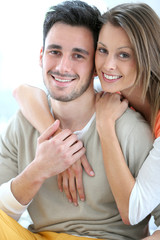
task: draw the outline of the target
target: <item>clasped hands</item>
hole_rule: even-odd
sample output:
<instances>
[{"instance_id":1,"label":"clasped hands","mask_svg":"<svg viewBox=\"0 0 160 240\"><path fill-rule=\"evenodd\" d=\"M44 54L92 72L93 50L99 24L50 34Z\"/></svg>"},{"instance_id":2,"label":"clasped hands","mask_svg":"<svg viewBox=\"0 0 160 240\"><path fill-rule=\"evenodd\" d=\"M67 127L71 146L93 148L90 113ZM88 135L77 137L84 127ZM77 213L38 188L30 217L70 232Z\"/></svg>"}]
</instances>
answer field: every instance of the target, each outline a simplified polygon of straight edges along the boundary
<instances>
[{"instance_id":1,"label":"clasped hands","mask_svg":"<svg viewBox=\"0 0 160 240\"><path fill-rule=\"evenodd\" d=\"M58 174L58 186L61 192L64 191L69 201L76 206L78 205L78 194L80 200L83 201L85 200L85 195L83 183L83 168L87 174L92 177L94 174L93 170L86 158L85 153L85 149L83 145L82 141L78 140L77 136L67 129L60 131L59 125L61 124L58 119L52 126L41 135L38 141L39 145L43 145L45 147L45 151L41 151L42 156L39 154L41 158L46 159L45 163L41 164L45 167L41 170L46 169L46 174L45 179ZM99 128L98 126L101 125L103 129L106 124L106 116L114 123L116 118L120 116L126 109L128 103L124 101L122 103L120 94L105 94L99 93L96 97L96 119L97 123L97 129ZM51 139L49 144L45 146L45 141ZM50 151L47 156L46 151ZM113 114L108 114L109 111ZM112 107L114 102L114 108ZM49 160L47 165L47 160Z\"/></svg>"},{"instance_id":2,"label":"clasped hands","mask_svg":"<svg viewBox=\"0 0 160 240\"><path fill-rule=\"evenodd\" d=\"M45 180L53 176L57 175L58 186L60 191L62 192L64 191L69 201L76 206L78 205L78 194L80 200L83 201L85 200L85 196L83 184L83 179L82 175L83 173L83 168L89 176L94 176L94 173L85 155L85 149L83 145L82 141L78 140L77 136L68 129L60 130L59 126L60 124L59 120L56 120L53 125L50 126L38 139L37 144L37 148L35 160L39 175Z\"/></svg>"}]
</instances>

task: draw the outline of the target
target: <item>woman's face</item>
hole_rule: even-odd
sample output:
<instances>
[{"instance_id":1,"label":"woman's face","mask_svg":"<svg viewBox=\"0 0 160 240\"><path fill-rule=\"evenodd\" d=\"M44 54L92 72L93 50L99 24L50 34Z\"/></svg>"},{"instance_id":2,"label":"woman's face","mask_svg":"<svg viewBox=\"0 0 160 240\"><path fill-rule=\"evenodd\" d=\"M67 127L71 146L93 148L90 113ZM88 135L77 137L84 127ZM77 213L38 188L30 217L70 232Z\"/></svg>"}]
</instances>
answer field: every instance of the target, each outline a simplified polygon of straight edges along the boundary
<instances>
[{"instance_id":1,"label":"woman's face","mask_svg":"<svg viewBox=\"0 0 160 240\"><path fill-rule=\"evenodd\" d=\"M102 26L99 36L98 43L96 53L95 61L97 73L101 82L102 88L104 91L113 93L119 91L129 88L133 85L136 79L137 71L136 61L134 53L129 39L125 31L120 27L116 27L108 23Z\"/></svg>"}]
</instances>

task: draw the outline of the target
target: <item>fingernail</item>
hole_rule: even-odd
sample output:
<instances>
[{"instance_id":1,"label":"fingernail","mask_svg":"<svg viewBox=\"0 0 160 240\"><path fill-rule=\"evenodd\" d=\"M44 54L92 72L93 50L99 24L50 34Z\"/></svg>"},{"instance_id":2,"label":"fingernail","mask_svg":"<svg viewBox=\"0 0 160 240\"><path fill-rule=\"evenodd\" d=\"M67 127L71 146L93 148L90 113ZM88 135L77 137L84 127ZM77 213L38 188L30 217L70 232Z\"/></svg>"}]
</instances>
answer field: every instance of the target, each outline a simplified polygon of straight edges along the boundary
<instances>
[{"instance_id":1,"label":"fingernail","mask_svg":"<svg viewBox=\"0 0 160 240\"><path fill-rule=\"evenodd\" d=\"M84 198L81 198L81 201L84 201Z\"/></svg>"},{"instance_id":2,"label":"fingernail","mask_svg":"<svg viewBox=\"0 0 160 240\"><path fill-rule=\"evenodd\" d=\"M69 199L69 202L72 203L72 201L73 200Z\"/></svg>"},{"instance_id":3,"label":"fingernail","mask_svg":"<svg viewBox=\"0 0 160 240\"><path fill-rule=\"evenodd\" d=\"M75 201L74 204L75 206L79 206L78 205Z\"/></svg>"},{"instance_id":4,"label":"fingernail","mask_svg":"<svg viewBox=\"0 0 160 240\"><path fill-rule=\"evenodd\" d=\"M91 171L90 174L92 176L94 176L95 175L93 171Z\"/></svg>"}]
</instances>

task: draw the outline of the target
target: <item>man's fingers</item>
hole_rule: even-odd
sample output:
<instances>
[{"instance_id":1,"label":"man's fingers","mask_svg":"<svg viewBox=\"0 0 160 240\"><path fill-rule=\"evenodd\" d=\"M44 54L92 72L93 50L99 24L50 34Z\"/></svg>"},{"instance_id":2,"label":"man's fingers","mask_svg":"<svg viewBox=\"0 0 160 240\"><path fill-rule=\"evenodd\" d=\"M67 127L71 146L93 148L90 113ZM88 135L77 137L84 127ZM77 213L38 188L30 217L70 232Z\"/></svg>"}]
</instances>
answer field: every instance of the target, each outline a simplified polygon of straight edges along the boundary
<instances>
[{"instance_id":1,"label":"man's fingers","mask_svg":"<svg viewBox=\"0 0 160 240\"><path fill-rule=\"evenodd\" d=\"M73 160L72 164L82 157L85 153L85 151L86 151L84 147L83 147L77 151L74 152L74 150L72 156Z\"/></svg>"},{"instance_id":2,"label":"man's fingers","mask_svg":"<svg viewBox=\"0 0 160 240\"><path fill-rule=\"evenodd\" d=\"M73 134L69 135L67 138L67 135L64 139L65 143L66 143L66 147L69 147L77 143L78 141L77 135Z\"/></svg>"},{"instance_id":3,"label":"man's fingers","mask_svg":"<svg viewBox=\"0 0 160 240\"><path fill-rule=\"evenodd\" d=\"M60 124L59 120L56 120L50 127L46 129L47 130L43 132L45 133L41 133L43 134L38 138L38 142L40 143L45 141L46 140L50 139L52 136L56 131L58 129Z\"/></svg>"},{"instance_id":4,"label":"man's fingers","mask_svg":"<svg viewBox=\"0 0 160 240\"><path fill-rule=\"evenodd\" d=\"M70 147L71 154L74 155L75 154L83 148L84 148L83 145L83 144L80 140L76 142Z\"/></svg>"}]
</instances>

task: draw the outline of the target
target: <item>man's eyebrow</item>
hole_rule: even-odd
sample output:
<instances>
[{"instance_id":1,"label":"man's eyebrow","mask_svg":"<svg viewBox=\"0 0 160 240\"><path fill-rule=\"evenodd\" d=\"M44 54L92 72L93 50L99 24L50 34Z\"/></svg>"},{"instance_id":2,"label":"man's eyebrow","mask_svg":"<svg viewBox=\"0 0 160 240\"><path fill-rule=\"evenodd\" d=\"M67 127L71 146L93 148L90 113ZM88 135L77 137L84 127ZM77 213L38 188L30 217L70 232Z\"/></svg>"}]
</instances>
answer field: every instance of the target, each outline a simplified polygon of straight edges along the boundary
<instances>
[{"instance_id":1,"label":"man's eyebrow","mask_svg":"<svg viewBox=\"0 0 160 240\"><path fill-rule=\"evenodd\" d=\"M89 52L84 49L80 48L74 48L73 47L72 52L76 52L81 53L87 55L89 55ZM48 49L58 49L62 50L62 46L61 46L57 44L50 44L52 45L48 45L47 48Z\"/></svg>"},{"instance_id":2,"label":"man's eyebrow","mask_svg":"<svg viewBox=\"0 0 160 240\"><path fill-rule=\"evenodd\" d=\"M59 45L55 44L50 44L52 45L48 45L47 48L48 49L61 49L63 48Z\"/></svg>"},{"instance_id":3,"label":"man's eyebrow","mask_svg":"<svg viewBox=\"0 0 160 240\"><path fill-rule=\"evenodd\" d=\"M80 48L74 48L73 47L72 52L77 52L87 55L89 55L89 52L84 49Z\"/></svg>"}]
</instances>

